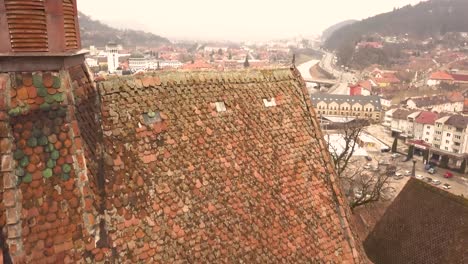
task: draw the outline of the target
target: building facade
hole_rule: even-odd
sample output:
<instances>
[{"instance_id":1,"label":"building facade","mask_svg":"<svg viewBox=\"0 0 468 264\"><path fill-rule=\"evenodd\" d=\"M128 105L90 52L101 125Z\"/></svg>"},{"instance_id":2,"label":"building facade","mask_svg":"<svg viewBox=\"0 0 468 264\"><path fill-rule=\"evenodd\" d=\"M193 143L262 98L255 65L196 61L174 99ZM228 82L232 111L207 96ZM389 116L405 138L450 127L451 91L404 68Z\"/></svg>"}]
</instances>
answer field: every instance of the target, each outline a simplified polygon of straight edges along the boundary
<instances>
[{"instance_id":1,"label":"building facade","mask_svg":"<svg viewBox=\"0 0 468 264\"><path fill-rule=\"evenodd\" d=\"M422 109L431 111L436 112L462 112L464 108L464 99L460 98L449 98L449 96L443 95L437 95L433 96L421 97L410 98L406 100L406 107L410 109Z\"/></svg>"},{"instance_id":2,"label":"building facade","mask_svg":"<svg viewBox=\"0 0 468 264\"><path fill-rule=\"evenodd\" d=\"M343 95L321 94L313 94L311 97L313 104L318 114L330 116L351 117L361 119L366 119L375 122L381 122L382 109L379 96L353 96Z\"/></svg>"}]
</instances>

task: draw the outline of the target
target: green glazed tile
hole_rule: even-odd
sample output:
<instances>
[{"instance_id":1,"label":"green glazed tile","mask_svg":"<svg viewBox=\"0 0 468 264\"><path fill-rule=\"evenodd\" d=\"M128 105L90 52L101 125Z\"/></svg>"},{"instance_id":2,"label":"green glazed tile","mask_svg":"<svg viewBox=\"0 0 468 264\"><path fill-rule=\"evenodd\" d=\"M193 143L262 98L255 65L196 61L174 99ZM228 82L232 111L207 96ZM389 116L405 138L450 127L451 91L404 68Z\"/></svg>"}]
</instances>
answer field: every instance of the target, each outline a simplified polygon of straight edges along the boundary
<instances>
[{"instance_id":1,"label":"green glazed tile","mask_svg":"<svg viewBox=\"0 0 468 264\"><path fill-rule=\"evenodd\" d=\"M62 165L62 171L65 173L69 173L71 170L71 166L69 164L66 164Z\"/></svg>"},{"instance_id":2,"label":"green glazed tile","mask_svg":"<svg viewBox=\"0 0 468 264\"><path fill-rule=\"evenodd\" d=\"M32 137L28 139L27 144L30 147L36 147L38 143L37 140L37 138L33 136Z\"/></svg>"},{"instance_id":3,"label":"green glazed tile","mask_svg":"<svg viewBox=\"0 0 468 264\"><path fill-rule=\"evenodd\" d=\"M25 183L31 183L32 181L32 174L28 173L22 178L22 181Z\"/></svg>"},{"instance_id":4,"label":"green glazed tile","mask_svg":"<svg viewBox=\"0 0 468 264\"><path fill-rule=\"evenodd\" d=\"M24 152L21 150L19 149L15 151L13 155L14 159L17 160L21 160L24 156Z\"/></svg>"},{"instance_id":5,"label":"green glazed tile","mask_svg":"<svg viewBox=\"0 0 468 264\"><path fill-rule=\"evenodd\" d=\"M49 178L53 176L53 173L52 169L48 168L44 170L42 174L44 178L48 179Z\"/></svg>"},{"instance_id":6,"label":"green glazed tile","mask_svg":"<svg viewBox=\"0 0 468 264\"><path fill-rule=\"evenodd\" d=\"M61 84L61 81L59 77L54 77L54 82L52 86L52 87L57 89L60 88Z\"/></svg>"},{"instance_id":7,"label":"green glazed tile","mask_svg":"<svg viewBox=\"0 0 468 264\"><path fill-rule=\"evenodd\" d=\"M52 108L51 107L49 103L44 103L40 105L40 109L44 111L48 111Z\"/></svg>"},{"instance_id":8,"label":"green glazed tile","mask_svg":"<svg viewBox=\"0 0 468 264\"><path fill-rule=\"evenodd\" d=\"M33 85L37 88L45 88L45 86L43 84L43 80L41 75L36 74L34 75L33 76Z\"/></svg>"},{"instance_id":9,"label":"green glazed tile","mask_svg":"<svg viewBox=\"0 0 468 264\"><path fill-rule=\"evenodd\" d=\"M55 160L51 159L50 158L47 162L47 167L51 169L55 167L56 163Z\"/></svg>"},{"instance_id":10,"label":"green glazed tile","mask_svg":"<svg viewBox=\"0 0 468 264\"><path fill-rule=\"evenodd\" d=\"M63 173L65 174L61 174L63 175L61 176L63 180L68 181L70 179L70 175L66 173Z\"/></svg>"},{"instance_id":11,"label":"green glazed tile","mask_svg":"<svg viewBox=\"0 0 468 264\"><path fill-rule=\"evenodd\" d=\"M58 159L60 155L58 151L57 150L53 150L51 154L51 159L56 160Z\"/></svg>"},{"instance_id":12,"label":"green glazed tile","mask_svg":"<svg viewBox=\"0 0 468 264\"><path fill-rule=\"evenodd\" d=\"M48 95L47 90L46 88L37 88L37 92L38 96L42 97L46 97Z\"/></svg>"},{"instance_id":13,"label":"green glazed tile","mask_svg":"<svg viewBox=\"0 0 468 264\"><path fill-rule=\"evenodd\" d=\"M46 146L48 144L48 140L46 136L41 136L40 138L39 136L38 143L40 146Z\"/></svg>"},{"instance_id":14,"label":"green glazed tile","mask_svg":"<svg viewBox=\"0 0 468 264\"><path fill-rule=\"evenodd\" d=\"M26 156L24 157L20 160L19 165L24 168L25 167L29 165L29 158Z\"/></svg>"}]
</instances>

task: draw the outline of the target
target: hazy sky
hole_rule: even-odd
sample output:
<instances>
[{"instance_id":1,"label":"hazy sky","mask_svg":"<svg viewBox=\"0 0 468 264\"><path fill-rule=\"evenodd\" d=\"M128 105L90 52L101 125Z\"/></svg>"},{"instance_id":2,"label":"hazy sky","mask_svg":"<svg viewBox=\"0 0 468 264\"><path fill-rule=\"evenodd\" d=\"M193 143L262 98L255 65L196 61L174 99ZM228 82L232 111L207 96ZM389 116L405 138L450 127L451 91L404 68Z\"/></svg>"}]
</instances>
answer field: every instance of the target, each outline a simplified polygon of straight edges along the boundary
<instances>
[{"instance_id":1,"label":"hazy sky","mask_svg":"<svg viewBox=\"0 0 468 264\"><path fill-rule=\"evenodd\" d=\"M379 13L391 11L395 7L418 3L421 0L163 0L78 0L78 9L84 13L113 26L140 29L152 32L172 39L249 40L265 40L285 37L306 36L317 34L332 24L348 19L363 19Z\"/></svg>"}]
</instances>

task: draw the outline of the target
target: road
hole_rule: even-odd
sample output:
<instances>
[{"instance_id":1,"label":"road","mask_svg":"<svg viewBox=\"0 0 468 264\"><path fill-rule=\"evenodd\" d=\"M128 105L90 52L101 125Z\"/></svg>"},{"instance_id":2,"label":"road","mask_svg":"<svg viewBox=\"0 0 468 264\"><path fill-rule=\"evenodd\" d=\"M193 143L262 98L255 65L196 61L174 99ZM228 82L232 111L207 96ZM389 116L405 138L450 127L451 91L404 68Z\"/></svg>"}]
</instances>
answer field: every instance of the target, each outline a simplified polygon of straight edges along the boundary
<instances>
[{"instance_id":1,"label":"road","mask_svg":"<svg viewBox=\"0 0 468 264\"><path fill-rule=\"evenodd\" d=\"M451 189L445 191L451 192L456 195L463 195L468 198L468 183L465 182L462 177L455 177L448 179L444 178L443 175L446 171L442 169L438 169L435 174L431 174L427 173L424 169L424 165L422 162L422 158L418 157L415 157L417 161L415 167L415 174L423 176L424 178L428 177L434 180L436 179L440 181L441 185L436 186L442 189L442 185L446 183L451 185ZM373 153L372 157L375 160L387 160L393 162L397 168L397 172L404 174L406 170L407 171L412 172L413 162L410 161L404 162L405 156L400 156L394 159L391 158L392 153ZM409 177L404 177L406 178L400 180L392 179L394 186L399 190L403 187Z\"/></svg>"},{"instance_id":2,"label":"road","mask_svg":"<svg viewBox=\"0 0 468 264\"><path fill-rule=\"evenodd\" d=\"M349 84L356 81L355 75L352 73L339 70L334 67L335 57L332 53L326 52L321 61L316 60L312 60L302 64L297 67L304 79L309 80L314 79L309 72L311 68L318 63L320 67L326 71L334 76L339 82L339 83L333 86L327 93L334 94L338 94L349 95L349 87L348 89Z\"/></svg>"}]
</instances>

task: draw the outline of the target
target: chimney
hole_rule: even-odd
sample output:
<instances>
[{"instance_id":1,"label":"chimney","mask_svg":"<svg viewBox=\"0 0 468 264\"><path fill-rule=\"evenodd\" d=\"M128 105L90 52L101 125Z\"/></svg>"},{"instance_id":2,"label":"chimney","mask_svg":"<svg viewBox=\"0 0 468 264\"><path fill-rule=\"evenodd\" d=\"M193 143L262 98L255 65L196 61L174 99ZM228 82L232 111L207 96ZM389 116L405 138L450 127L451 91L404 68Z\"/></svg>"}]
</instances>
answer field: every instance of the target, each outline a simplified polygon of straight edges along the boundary
<instances>
[{"instance_id":1,"label":"chimney","mask_svg":"<svg viewBox=\"0 0 468 264\"><path fill-rule=\"evenodd\" d=\"M72 64L77 64L77 60L84 61L84 53L81 49L81 44L78 21L76 0L0 0L0 68L3 71L19 71L52 70L66 69Z\"/></svg>"}]
</instances>

